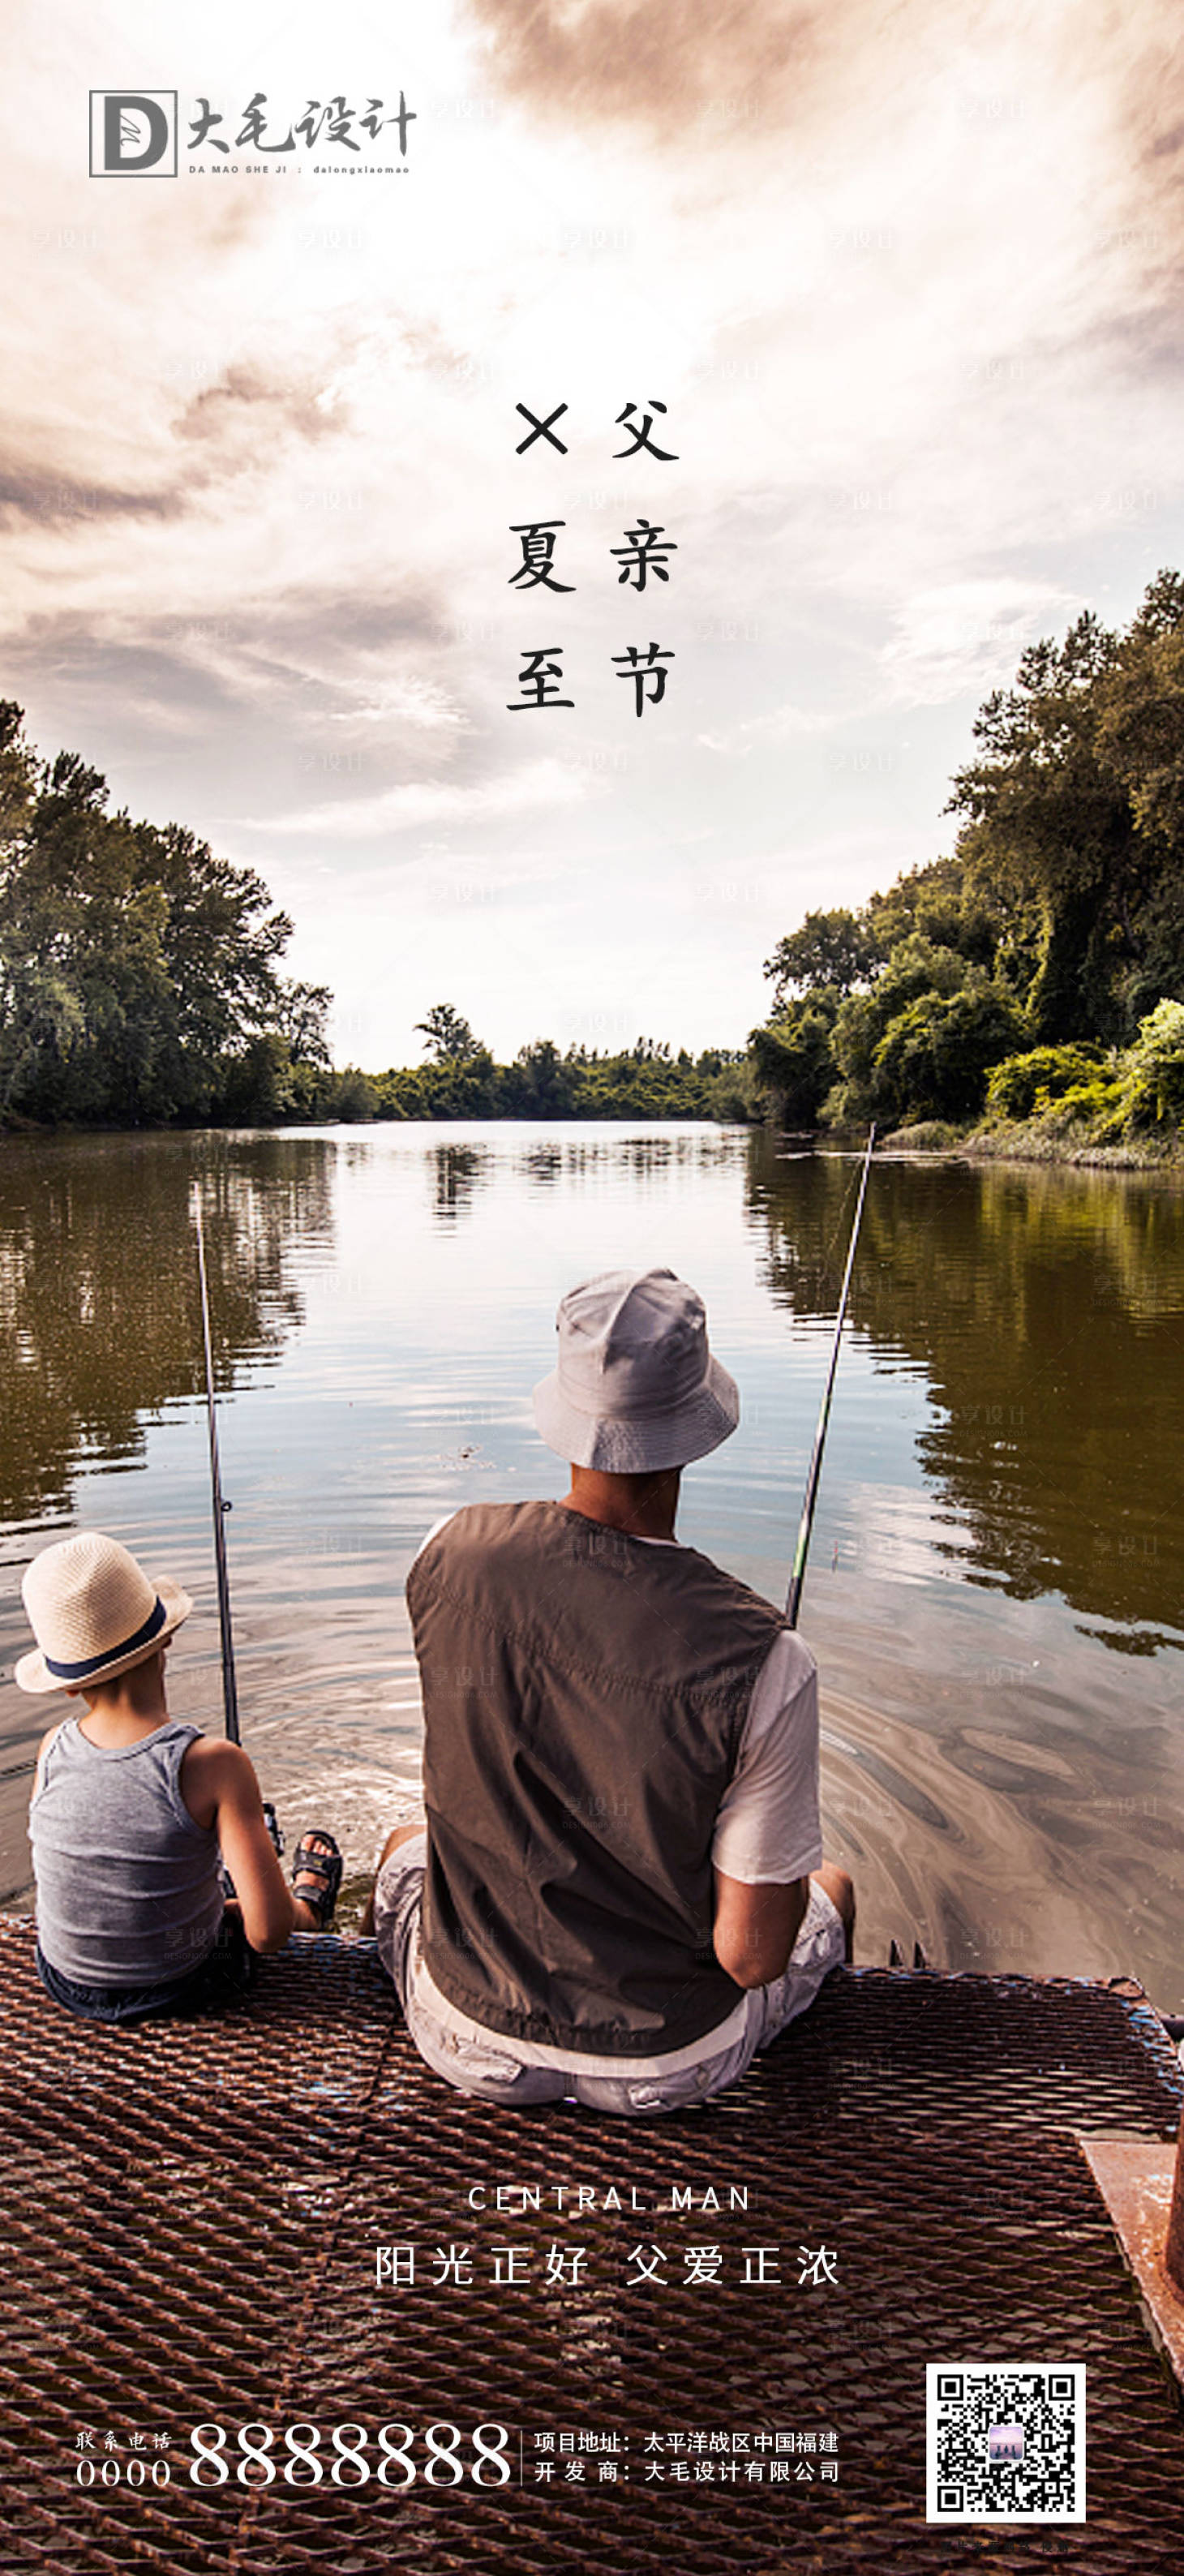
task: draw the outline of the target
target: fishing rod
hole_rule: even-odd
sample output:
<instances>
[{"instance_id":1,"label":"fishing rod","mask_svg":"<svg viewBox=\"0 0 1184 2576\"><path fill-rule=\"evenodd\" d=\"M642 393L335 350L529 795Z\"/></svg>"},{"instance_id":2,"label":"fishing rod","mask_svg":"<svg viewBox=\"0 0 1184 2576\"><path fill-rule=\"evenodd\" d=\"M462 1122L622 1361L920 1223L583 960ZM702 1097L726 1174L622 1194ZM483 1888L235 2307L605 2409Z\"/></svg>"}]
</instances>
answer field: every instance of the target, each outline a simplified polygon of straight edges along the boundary
<instances>
[{"instance_id":1,"label":"fishing rod","mask_svg":"<svg viewBox=\"0 0 1184 2576\"><path fill-rule=\"evenodd\" d=\"M191 1196L196 1232L205 1365L213 1524L219 1605L225 1732L230 1742L241 1744L223 1516L232 1508L222 1495L213 1375L212 1349L200 1184L193 1182ZM272 1800L262 1800L264 1820L277 1856L282 1856L285 1844Z\"/></svg>"},{"instance_id":2,"label":"fishing rod","mask_svg":"<svg viewBox=\"0 0 1184 2576\"><path fill-rule=\"evenodd\" d=\"M231 1743L241 1743L234 1658L224 1526L224 1516L231 1507L222 1497L214 1386L210 1321L200 1185L195 1181L192 1186L191 1200L196 1232L204 1349L215 1562L218 1591L225 1732Z\"/></svg>"},{"instance_id":3,"label":"fishing rod","mask_svg":"<svg viewBox=\"0 0 1184 2576\"><path fill-rule=\"evenodd\" d=\"M786 1603L786 1616L790 1629L796 1628L815 1510L841 1339L876 1131L874 1121L870 1127L834 1331L829 1367L816 1430Z\"/></svg>"}]
</instances>

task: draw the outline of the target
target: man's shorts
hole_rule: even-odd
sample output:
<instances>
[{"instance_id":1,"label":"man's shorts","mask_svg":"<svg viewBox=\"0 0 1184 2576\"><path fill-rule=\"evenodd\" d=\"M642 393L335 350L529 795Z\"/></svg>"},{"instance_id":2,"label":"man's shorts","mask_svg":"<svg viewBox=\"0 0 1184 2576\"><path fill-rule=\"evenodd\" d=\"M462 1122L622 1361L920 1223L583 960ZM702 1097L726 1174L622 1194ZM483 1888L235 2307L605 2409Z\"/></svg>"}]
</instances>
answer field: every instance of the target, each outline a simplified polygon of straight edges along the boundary
<instances>
[{"instance_id":1,"label":"man's shorts","mask_svg":"<svg viewBox=\"0 0 1184 2576\"><path fill-rule=\"evenodd\" d=\"M811 1880L807 1910L785 1973L770 1984L748 1990L721 2029L682 2049L652 2058L606 2058L583 2054L556 2065L555 2052L481 2027L442 1995L429 1976L422 1954L420 1928L427 1845L426 1831L403 1843L381 1866L375 1889L375 1931L379 1958L399 1994L410 2036L424 2061L458 2090L515 2109L567 2098L599 2111L638 2116L685 2108L722 2090L743 2075L755 2054L812 2004L827 1973L844 1960L846 1939L840 1914L823 1889Z\"/></svg>"}]
</instances>

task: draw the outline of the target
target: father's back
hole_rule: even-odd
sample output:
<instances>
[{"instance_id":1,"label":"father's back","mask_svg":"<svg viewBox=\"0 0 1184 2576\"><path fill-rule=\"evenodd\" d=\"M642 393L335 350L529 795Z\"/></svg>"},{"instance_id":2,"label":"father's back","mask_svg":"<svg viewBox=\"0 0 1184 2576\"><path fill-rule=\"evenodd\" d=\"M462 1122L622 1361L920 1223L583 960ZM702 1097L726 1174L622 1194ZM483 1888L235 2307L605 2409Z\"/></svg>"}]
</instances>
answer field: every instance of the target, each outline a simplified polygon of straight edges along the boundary
<instances>
[{"instance_id":1,"label":"father's back","mask_svg":"<svg viewBox=\"0 0 1184 2576\"><path fill-rule=\"evenodd\" d=\"M720 2025L736 2003L739 1990L714 1957L712 1839L758 1676L785 1622L774 1608L694 1549L648 1541L552 1501L463 1509L428 1542L409 1575L408 1594L425 1697L424 1785L430 1832L423 1918L424 1958L437 1988L484 2028L581 2052L627 2056L676 2049Z\"/></svg>"}]
</instances>

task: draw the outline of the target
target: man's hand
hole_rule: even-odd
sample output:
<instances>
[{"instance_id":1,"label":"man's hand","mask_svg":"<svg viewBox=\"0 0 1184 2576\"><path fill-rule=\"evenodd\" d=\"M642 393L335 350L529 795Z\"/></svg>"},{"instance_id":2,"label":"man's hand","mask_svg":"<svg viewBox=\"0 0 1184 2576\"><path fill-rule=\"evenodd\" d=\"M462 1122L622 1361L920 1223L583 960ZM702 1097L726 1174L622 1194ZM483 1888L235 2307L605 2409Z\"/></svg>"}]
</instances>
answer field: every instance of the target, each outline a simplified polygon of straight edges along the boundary
<instances>
[{"instance_id":1,"label":"man's hand","mask_svg":"<svg viewBox=\"0 0 1184 2576\"><path fill-rule=\"evenodd\" d=\"M764 1882L752 1884L736 1880L714 1869L715 1905L713 1944L718 1963L739 1987L750 1988L768 1983L783 1975L807 1908L809 1889L808 1877L788 1883Z\"/></svg>"}]
</instances>

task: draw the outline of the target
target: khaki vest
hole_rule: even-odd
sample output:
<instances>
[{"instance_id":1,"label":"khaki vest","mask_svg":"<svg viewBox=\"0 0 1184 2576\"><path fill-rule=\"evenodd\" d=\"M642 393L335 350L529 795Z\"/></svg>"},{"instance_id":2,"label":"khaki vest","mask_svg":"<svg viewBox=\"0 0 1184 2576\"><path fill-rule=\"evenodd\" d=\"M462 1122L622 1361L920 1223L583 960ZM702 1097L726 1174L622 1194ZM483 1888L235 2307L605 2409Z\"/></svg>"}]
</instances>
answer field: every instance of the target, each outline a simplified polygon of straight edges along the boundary
<instances>
[{"instance_id":1,"label":"khaki vest","mask_svg":"<svg viewBox=\"0 0 1184 2576\"><path fill-rule=\"evenodd\" d=\"M770 1605L693 1549L651 1546L550 1501L462 1509L421 1552L406 1590L423 1684L429 1853L421 1936L430 1976L449 1999L488 2029L579 2051L628 2056L659 2054L694 2041L728 2018L741 1991L714 1959L711 1849L715 1819L732 1772L755 1679L785 1621Z\"/></svg>"}]
</instances>

